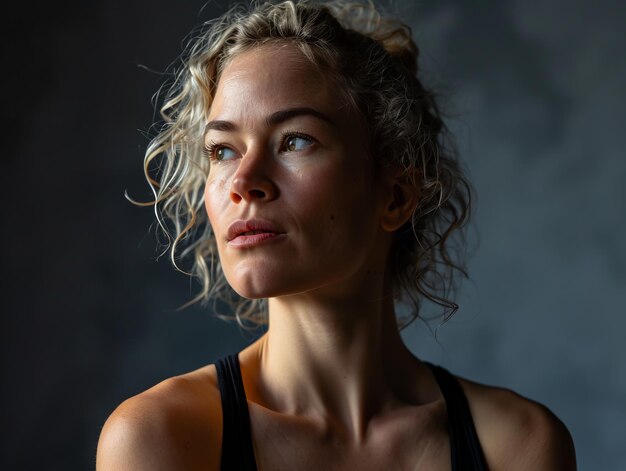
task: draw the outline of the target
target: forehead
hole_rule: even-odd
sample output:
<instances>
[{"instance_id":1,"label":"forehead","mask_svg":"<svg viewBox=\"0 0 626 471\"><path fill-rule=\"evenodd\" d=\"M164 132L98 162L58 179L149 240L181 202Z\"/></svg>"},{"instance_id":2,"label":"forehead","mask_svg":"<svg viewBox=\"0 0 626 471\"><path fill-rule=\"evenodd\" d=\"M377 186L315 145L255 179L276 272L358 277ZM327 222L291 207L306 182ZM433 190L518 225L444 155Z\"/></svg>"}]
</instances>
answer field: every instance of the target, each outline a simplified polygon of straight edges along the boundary
<instances>
[{"instance_id":1,"label":"forehead","mask_svg":"<svg viewBox=\"0 0 626 471\"><path fill-rule=\"evenodd\" d=\"M237 55L227 63L220 77L209 115L211 119L224 119L228 118L245 120L252 117L251 113L259 112L270 113L278 109L307 106L334 114L341 114L339 106L341 99L336 87L332 87L329 80L296 46L285 43L259 46Z\"/></svg>"}]
</instances>

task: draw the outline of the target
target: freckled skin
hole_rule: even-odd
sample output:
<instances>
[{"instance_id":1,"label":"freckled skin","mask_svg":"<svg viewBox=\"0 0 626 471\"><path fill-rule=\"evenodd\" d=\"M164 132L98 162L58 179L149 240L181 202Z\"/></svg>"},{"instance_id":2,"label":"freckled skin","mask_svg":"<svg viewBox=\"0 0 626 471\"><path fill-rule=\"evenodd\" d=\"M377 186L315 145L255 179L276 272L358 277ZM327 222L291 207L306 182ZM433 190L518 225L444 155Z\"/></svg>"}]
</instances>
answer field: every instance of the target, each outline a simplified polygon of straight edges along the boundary
<instances>
[{"instance_id":1,"label":"freckled skin","mask_svg":"<svg viewBox=\"0 0 626 471\"><path fill-rule=\"evenodd\" d=\"M332 86L292 47L265 46L240 55L224 70L209 117L236 124L237 131L209 131L206 143L217 143L229 158L212 162L205 193L206 209L217 238L221 261L227 278L236 291L247 297L269 297L269 327L263 336L238 354L248 406L258 469L339 470L423 469L450 470L450 453L444 401L429 368L406 348L398 332L386 267L391 234L405 223L415 207L417 197L411 187L396 199L389 196L399 189L378 174L373 183L360 123L341 106ZM224 419L215 365L209 365L192 372L169 379L121 404L106 422L98 445L97 470L219 470ZM574 448L566 428L546 409L511 392L461 380L490 470L575 470ZM226 232L233 219L269 218L287 234L283 240L242 251L226 244ZM264 118L277 110L306 106L330 116L334 126L309 116L300 116L270 127ZM287 153L283 133L296 131L312 137Z\"/></svg>"},{"instance_id":2,"label":"freckled skin","mask_svg":"<svg viewBox=\"0 0 626 471\"><path fill-rule=\"evenodd\" d=\"M208 120L225 120L237 124L238 132L209 131L205 139L233 148L237 157L227 161L213 162L206 185L205 202L209 218L217 237L220 258L227 280L239 294L249 298L272 297L328 287L359 275L373 251L385 250L382 240L390 235L379 229L377 208L381 206L377 193L373 190L366 164L368 157L357 118L349 114L344 107L339 107L340 97L311 64L294 48L273 49L261 48L238 56L226 67L218 85ZM276 222L287 234L284 242L236 251L225 242L227 227L236 219L247 219L253 217L265 218ZM271 113L293 107L311 107L331 118L333 125L314 117L300 116L276 126L268 126L265 120ZM302 151L283 153L278 151L283 131L297 131L312 136L316 142Z\"/></svg>"}]
</instances>

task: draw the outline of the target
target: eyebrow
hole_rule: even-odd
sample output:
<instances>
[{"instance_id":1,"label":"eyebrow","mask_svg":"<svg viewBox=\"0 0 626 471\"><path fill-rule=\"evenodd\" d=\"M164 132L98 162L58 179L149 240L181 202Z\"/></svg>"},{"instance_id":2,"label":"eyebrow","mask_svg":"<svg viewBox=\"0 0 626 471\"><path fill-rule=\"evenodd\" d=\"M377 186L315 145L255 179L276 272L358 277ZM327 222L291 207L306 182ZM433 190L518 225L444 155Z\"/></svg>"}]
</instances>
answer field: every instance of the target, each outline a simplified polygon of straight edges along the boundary
<instances>
[{"instance_id":1,"label":"eyebrow","mask_svg":"<svg viewBox=\"0 0 626 471\"><path fill-rule=\"evenodd\" d=\"M297 107L283 110L277 111L268 116L265 121L267 126L274 126L299 116L312 116L324 121L332 125L335 123L326 115L310 107ZM229 121L223 120L213 120L206 124L204 133L206 134L209 130L228 132L238 131L238 126Z\"/></svg>"}]
</instances>

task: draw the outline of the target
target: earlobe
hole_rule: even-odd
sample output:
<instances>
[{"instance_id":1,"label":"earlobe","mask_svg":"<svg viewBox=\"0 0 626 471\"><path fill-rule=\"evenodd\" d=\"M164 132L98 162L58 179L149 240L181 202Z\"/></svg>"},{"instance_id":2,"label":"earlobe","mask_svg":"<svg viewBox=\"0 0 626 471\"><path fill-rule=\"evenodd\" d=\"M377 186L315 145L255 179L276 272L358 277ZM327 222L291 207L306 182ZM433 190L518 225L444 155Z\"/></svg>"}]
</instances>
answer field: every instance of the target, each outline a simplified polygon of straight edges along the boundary
<instances>
[{"instance_id":1,"label":"earlobe","mask_svg":"<svg viewBox=\"0 0 626 471\"><path fill-rule=\"evenodd\" d=\"M387 193L389 196L386 202L381 219L381 224L383 229L388 232L394 232L405 224L412 216L419 201L420 192L416 182L421 181L417 177L414 181L405 175L394 179L390 183L390 187Z\"/></svg>"}]
</instances>

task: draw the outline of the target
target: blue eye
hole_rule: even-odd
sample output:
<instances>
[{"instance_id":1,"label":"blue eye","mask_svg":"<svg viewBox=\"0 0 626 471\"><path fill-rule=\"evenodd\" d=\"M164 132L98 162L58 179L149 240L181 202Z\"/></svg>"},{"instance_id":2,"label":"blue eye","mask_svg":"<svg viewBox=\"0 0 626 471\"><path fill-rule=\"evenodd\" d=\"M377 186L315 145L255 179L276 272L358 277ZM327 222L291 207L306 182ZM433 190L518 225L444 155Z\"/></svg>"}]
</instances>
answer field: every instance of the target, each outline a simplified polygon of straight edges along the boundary
<instances>
[{"instance_id":1,"label":"blue eye","mask_svg":"<svg viewBox=\"0 0 626 471\"><path fill-rule=\"evenodd\" d=\"M236 153L231 149L225 147L219 146L214 152L216 160L222 161L223 160L229 160L235 157Z\"/></svg>"},{"instance_id":2,"label":"blue eye","mask_svg":"<svg viewBox=\"0 0 626 471\"><path fill-rule=\"evenodd\" d=\"M219 144L212 142L206 146L205 151L211 160L221 161L226 160L230 160L236 157L236 152L229 148Z\"/></svg>"},{"instance_id":3,"label":"blue eye","mask_svg":"<svg viewBox=\"0 0 626 471\"><path fill-rule=\"evenodd\" d=\"M313 141L312 139L305 136L295 135L289 135L284 139L283 148L285 151L292 152L302 150L311 145L312 145Z\"/></svg>"}]
</instances>

